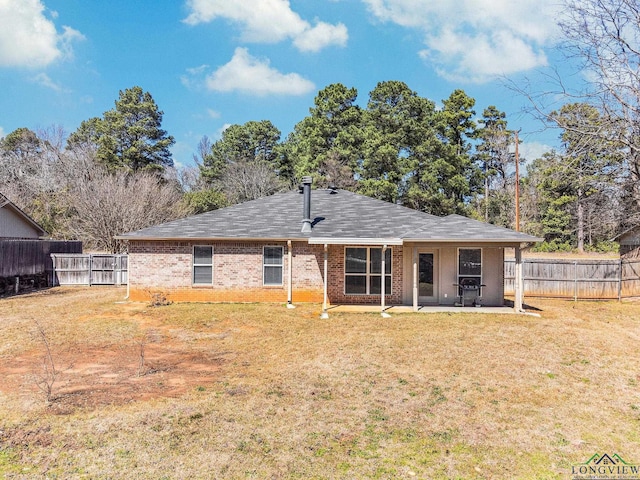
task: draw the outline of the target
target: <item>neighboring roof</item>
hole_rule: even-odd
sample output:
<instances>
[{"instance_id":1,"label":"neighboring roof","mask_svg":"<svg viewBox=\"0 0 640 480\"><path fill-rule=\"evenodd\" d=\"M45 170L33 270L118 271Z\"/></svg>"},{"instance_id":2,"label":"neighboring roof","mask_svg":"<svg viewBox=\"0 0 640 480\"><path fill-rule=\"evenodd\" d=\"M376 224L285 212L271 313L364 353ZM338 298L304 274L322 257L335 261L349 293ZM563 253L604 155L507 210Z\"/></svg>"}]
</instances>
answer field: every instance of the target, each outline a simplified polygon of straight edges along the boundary
<instances>
[{"instance_id":1,"label":"neighboring roof","mask_svg":"<svg viewBox=\"0 0 640 480\"><path fill-rule=\"evenodd\" d=\"M312 190L311 201L312 232L301 234L303 206L303 195L295 191L286 192L155 226L121 235L117 238L128 240L188 239L193 240L226 239L281 240L307 240L311 243L374 243L401 244L405 241L472 241L525 243L541 241L541 239L507 229L487 224L456 215L439 217L401 206L343 190Z\"/></svg>"},{"instance_id":2,"label":"neighboring roof","mask_svg":"<svg viewBox=\"0 0 640 480\"><path fill-rule=\"evenodd\" d=\"M33 229L38 236L43 236L48 233L30 217L6 197L0 193L0 209L6 209L10 211L21 220L26 224ZM0 237L3 237L3 232L0 232Z\"/></svg>"},{"instance_id":3,"label":"neighboring roof","mask_svg":"<svg viewBox=\"0 0 640 480\"><path fill-rule=\"evenodd\" d=\"M611 240L614 241L619 242L619 243L630 237L633 239L640 233L640 225L636 225L632 227L631 227L619 234Z\"/></svg>"}]
</instances>

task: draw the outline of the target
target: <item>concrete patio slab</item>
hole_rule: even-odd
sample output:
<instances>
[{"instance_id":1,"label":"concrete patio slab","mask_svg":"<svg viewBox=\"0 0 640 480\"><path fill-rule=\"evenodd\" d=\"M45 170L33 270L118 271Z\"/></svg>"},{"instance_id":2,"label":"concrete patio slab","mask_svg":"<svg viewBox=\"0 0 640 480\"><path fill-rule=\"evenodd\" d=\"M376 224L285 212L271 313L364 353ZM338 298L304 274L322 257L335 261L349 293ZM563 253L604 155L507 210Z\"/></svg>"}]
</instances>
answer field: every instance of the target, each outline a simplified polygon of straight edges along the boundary
<instances>
[{"instance_id":1,"label":"concrete patio slab","mask_svg":"<svg viewBox=\"0 0 640 480\"><path fill-rule=\"evenodd\" d=\"M489 314L526 314L516 312L514 308L506 306L498 307L466 307L444 306L422 306L415 312L412 306L403 306L390 306L385 309L385 313L390 314L410 313L472 313L476 314L480 313ZM332 305L327 308L328 313L340 312L361 313L380 313L380 306L370 305ZM525 313L531 315L536 315L538 314Z\"/></svg>"}]
</instances>

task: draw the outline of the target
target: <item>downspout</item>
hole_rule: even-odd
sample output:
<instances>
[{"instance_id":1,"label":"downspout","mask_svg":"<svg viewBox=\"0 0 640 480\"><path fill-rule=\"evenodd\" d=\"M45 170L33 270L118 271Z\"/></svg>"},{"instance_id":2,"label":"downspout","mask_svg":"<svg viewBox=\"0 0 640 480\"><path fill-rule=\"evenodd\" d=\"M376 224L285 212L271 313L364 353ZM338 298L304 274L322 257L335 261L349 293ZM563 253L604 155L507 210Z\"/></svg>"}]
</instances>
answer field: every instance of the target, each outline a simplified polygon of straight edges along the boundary
<instances>
[{"instance_id":1,"label":"downspout","mask_svg":"<svg viewBox=\"0 0 640 480\"><path fill-rule=\"evenodd\" d=\"M288 285L288 289L287 308L292 309L296 308L292 303L292 270L293 272L292 265L292 241L288 239L287 243L288 257L288 279L287 283Z\"/></svg>"},{"instance_id":2,"label":"downspout","mask_svg":"<svg viewBox=\"0 0 640 480\"><path fill-rule=\"evenodd\" d=\"M386 258L387 245L383 245L382 249L381 262L381 316L384 318L388 318L391 316L385 312L386 306L385 307L386 283L386 265L385 256Z\"/></svg>"},{"instance_id":3,"label":"downspout","mask_svg":"<svg viewBox=\"0 0 640 480\"><path fill-rule=\"evenodd\" d=\"M324 288L323 304L323 308L321 316L322 319L328 319L329 317L327 310L327 303L328 297L327 293L328 283L328 245L324 244L324 282L323 290Z\"/></svg>"}]
</instances>

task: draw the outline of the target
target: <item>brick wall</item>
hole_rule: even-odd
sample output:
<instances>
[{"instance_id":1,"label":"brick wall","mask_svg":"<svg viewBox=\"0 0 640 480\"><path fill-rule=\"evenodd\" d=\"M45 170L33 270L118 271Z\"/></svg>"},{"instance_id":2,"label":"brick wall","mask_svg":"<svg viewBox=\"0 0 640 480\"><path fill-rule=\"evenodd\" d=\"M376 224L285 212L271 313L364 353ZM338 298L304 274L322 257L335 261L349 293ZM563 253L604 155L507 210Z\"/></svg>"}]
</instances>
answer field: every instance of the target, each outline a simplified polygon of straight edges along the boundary
<instances>
[{"instance_id":1,"label":"brick wall","mask_svg":"<svg viewBox=\"0 0 640 480\"><path fill-rule=\"evenodd\" d=\"M147 301L154 293L159 293L174 301L247 302L287 302L288 259L286 242L217 242L213 245L213 285L192 285L192 254L194 245L208 245L205 242L147 241L129 241L129 264L130 296L132 300ZM293 242L292 282L293 302L323 302L323 291L324 250L322 245L310 245L305 242ZM331 304L345 303L380 304L380 295L344 295L344 246L332 245L329 249L329 280L328 297ZM264 245L284 247L283 286L263 286L263 249ZM386 297L386 304L399 304L402 299L402 247L394 246L392 250L392 293Z\"/></svg>"},{"instance_id":2,"label":"brick wall","mask_svg":"<svg viewBox=\"0 0 640 480\"><path fill-rule=\"evenodd\" d=\"M286 242L219 242L208 244L204 242L148 241L129 241L129 252L130 299L146 301L155 293L164 294L170 301L250 302L287 302L288 259ZM293 302L321 302L323 297L322 262L322 247L293 242ZM213 245L213 285L192 285L192 254L194 245ZM279 286L263 286L263 249L264 245L284 247L283 285Z\"/></svg>"},{"instance_id":3,"label":"brick wall","mask_svg":"<svg viewBox=\"0 0 640 480\"><path fill-rule=\"evenodd\" d=\"M332 304L380 304L380 295L345 295L345 281L344 269L345 247L341 245L331 245L329 248L329 280L328 295ZM403 282L402 271L402 246L392 246L392 253L392 291L387 293L385 302L387 305L396 304L402 304L402 286Z\"/></svg>"}]
</instances>

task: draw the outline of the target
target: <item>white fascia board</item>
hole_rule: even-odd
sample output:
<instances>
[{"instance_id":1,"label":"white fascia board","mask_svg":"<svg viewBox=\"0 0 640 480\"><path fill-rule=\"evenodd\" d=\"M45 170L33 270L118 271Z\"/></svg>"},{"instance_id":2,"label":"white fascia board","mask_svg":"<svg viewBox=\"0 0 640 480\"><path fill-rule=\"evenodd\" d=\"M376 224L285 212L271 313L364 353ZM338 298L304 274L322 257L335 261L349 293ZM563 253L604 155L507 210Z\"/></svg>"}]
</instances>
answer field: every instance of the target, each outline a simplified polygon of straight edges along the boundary
<instances>
[{"instance_id":1,"label":"white fascia board","mask_svg":"<svg viewBox=\"0 0 640 480\"><path fill-rule=\"evenodd\" d=\"M318 237L314 237L309 239L308 243L310 244L355 245L402 245L403 243L402 239L396 238L354 238Z\"/></svg>"},{"instance_id":2,"label":"white fascia board","mask_svg":"<svg viewBox=\"0 0 640 480\"><path fill-rule=\"evenodd\" d=\"M466 239L454 238L431 238L427 239L413 238L404 238L405 242L412 243L451 243L460 244L483 243L500 243L517 245L520 244L531 244L543 241L544 239L535 237L532 241L527 240L525 241L518 239L478 239L470 238Z\"/></svg>"},{"instance_id":3,"label":"white fascia board","mask_svg":"<svg viewBox=\"0 0 640 480\"><path fill-rule=\"evenodd\" d=\"M131 241L168 241L191 242L254 242L258 243L271 242L284 242L288 241L299 242L303 242L307 240L307 238L296 238L288 237L284 238L236 237L158 237L148 236L150 237L119 235L114 237L116 240Z\"/></svg>"}]
</instances>

